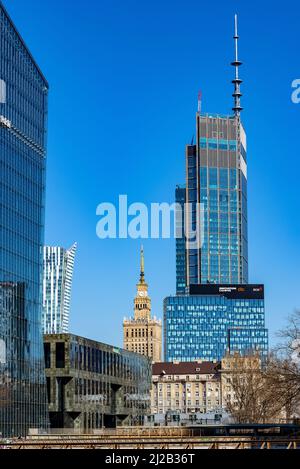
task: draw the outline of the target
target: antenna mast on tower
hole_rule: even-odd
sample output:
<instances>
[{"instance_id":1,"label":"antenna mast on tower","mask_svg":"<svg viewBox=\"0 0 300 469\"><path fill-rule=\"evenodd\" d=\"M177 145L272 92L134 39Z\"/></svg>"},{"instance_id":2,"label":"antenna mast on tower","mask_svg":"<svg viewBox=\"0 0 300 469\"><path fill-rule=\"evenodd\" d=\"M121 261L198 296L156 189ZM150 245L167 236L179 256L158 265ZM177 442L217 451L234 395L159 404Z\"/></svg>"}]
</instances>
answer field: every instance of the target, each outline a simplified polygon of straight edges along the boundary
<instances>
[{"instance_id":1,"label":"antenna mast on tower","mask_svg":"<svg viewBox=\"0 0 300 469\"><path fill-rule=\"evenodd\" d=\"M198 97L198 114L201 114L202 106L202 92L203 91L199 90Z\"/></svg>"},{"instance_id":2,"label":"antenna mast on tower","mask_svg":"<svg viewBox=\"0 0 300 469\"><path fill-rule=\"evenodd\" d=\"M235 31L234 35L235 51L235 60L230 64L235 67L235 78L231 81L234 85L234 91L233 95L234 101L234 106L232 109L234 112L236 117L240 117L240 113L243 109L241 106L241 99L240 99L242 95L240 91L240 86L242 82L242 81L239 77L239 68L242 64L242 63L238 58L238 38L239 40L238 31L238 23L237 14L235 14Z\"/></svg>"}]
</instances>

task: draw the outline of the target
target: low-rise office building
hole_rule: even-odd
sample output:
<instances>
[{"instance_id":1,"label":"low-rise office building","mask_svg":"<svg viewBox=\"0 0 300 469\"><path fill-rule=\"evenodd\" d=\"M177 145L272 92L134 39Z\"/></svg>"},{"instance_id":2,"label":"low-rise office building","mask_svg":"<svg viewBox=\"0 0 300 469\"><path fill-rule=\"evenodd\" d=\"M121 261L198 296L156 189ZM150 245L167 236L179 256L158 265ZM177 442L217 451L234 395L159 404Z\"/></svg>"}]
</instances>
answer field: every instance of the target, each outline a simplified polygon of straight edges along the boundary
<instances>
[{"instance_id":1,"label":"low-rise office building","mask_svg":"<svg viewBox=\"0 0 300 469\"><path fill-rule=\"evenodd\" d=\"M164 350L166 362L172 361L189 362L197 360L209 361L216 360L220 361L228 353L237 352L242 355L248 355L258 352L262 360L266 360L268 353L268 331L265 327L264 285L229 285L201 284L189 286L189 294L182 294L165 298L164 303Z\"/></svg>"},{"instance_id":2,"label":"low-rise office building","mask_svg":"<svg viewBox=\"0 0 300 469\"><path fill-rule=\"evenodd\" d=\"M84 431L92 428L113 427L124 425L138 425L143 424L145 416L150 413L151 362L149 358L129 351L70 334L52 334L44 336L45 363L47 383L50 423L52 428L75 428Z\"/></svg>"}]
</instances>

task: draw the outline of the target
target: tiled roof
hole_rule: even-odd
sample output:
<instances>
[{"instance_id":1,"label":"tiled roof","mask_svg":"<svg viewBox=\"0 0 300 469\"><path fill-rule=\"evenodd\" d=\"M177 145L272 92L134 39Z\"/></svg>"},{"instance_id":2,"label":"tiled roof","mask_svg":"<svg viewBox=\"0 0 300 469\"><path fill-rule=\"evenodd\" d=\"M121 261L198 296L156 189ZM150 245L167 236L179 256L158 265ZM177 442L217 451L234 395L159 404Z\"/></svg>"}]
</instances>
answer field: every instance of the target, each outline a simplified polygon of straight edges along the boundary
<instances>
[{"instance_id":1,"label":"tiled roof","mask_svg":"<svg viewBox=\"0 0 300 469\"><path fill-rule=\"evenodd\" d=\"M213 374L217 372L219 368L219 363L215 362L201 362L164 362L154 363L152 367L152 375L160 375L167 374L165 375L202 374Z\"/></svg>"}]
</instances>

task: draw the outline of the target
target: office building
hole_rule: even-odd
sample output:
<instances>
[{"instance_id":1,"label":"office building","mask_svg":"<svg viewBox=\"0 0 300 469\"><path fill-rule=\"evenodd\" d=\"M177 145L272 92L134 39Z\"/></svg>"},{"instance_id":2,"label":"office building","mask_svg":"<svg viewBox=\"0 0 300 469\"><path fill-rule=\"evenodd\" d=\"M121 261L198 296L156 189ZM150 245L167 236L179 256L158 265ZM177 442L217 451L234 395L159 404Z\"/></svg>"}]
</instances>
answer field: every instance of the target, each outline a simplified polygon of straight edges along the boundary
<instances>
[{"instance_id":1,"label":"office building","mask_svg":"<svg viewBox=\"0 0 300 469\"><path fill-rule=\"evenodd\" d=\"M151 361L147 357L84 338L69 334L44 335L45 362L51 427L56 428L73 428L83 432L87 430L105 427L114 427L124 425L142 425L145 417L150 411Z\"/></svg>"},{"instance_id":2,"label":"office building","mask_svg":"<svg viewBox=\"0 0 300 469\"><path fill-rule=\"evenodd\" d=\"M177 293L184 293L184 282L188 286L194 284L208 283L225 284L248 284L247 172L247 152L246 134L240 118L241 109L240 102L240 85L242 81L239 77L238 70L241 64L237 55L237 45L238 37L236 29L234 38L236 46L236 57L232 64L235 68L234 89L234 100L233 115L205 114L201 112L201 97L199 97L198 108L196 115L196 139L186 146L186 189L176 189L176 203L186 203L184 222L187 236L183 238L185 242L185 253L183 254L182 240L176 242ZM181 265L185 256L185 273ZM181 281L184 273L186 282Z\"/></svg>"},{"instance_id":3,"label":"office building","mask_svg":"<svg viewBox=\"0 0 300 469\"><path fill-rule=\"evenodd\" d=\"M44 241L45 173L46 165L47 115L48 84L1 2L0 3L0 156L0 347L1 351L0 366L0 435L7 437L26 435L29 428L46 428L48 421L41 321L42 295L41 281L42 277L42 248Z\"/></svg>"},{"instance_id":4,"label":"office building","mask_svg":"<svg viewBox=\"0 0 300 469\"><path fill-rule=\"evenodd\" d=\"M71 295L72 280L73 276L74 263L77 246L76 242L71 248L65 249L61 247L44 246L43 269L43 299L42 322L43 330L44 334L48 334L69 333L69 322Z\"/></svg>"},{"instance_id":5,"label":"office building","mask_svg":"<svg viewBox=\"0 0 300 469\"><path fill-rule=\"evenodd\" d=\"M220 285L209 284L205 285L194 285L190 287L189 294L166 297L164 303L164 361L170 361L221 360L228 353L238 352L243 356L257 351L263 360L267 357L268 349L268 331L265 326L264 289L263 285Z\"/></svg>"},{"instance_id":6,"label":"office building","mask_svg":"<svg viewBox=\"0 0 300 469\"><path fill-rule=\"evenodd\" d=\"M142 247L141 252L141 266L139 283L137 285L137 293L134 302L134 317L129 319L125 318L123 324L124 348L128 350L148 356L154 361L161 361L162 349L162 326L161 321L151 316L151 300L148 294L148 286L145 281L144 266L144 252Z\"/></svg>"},{"instance_id":7,"label":"office building","mask_svg":"<svg viewBox=\"0 0 300 469\"><path fill-rule=\"evenodd\" d=\"M194 207L191 212L187 211L187 226L194 230L196 222L196 203L201 204L202 215L199 219L201 233L197 242L187 240L187 284L209 283L224 284L248 284L247 209L247 177L246 154L246 137L242 125L235 116L214 116L197 114L197 140L195 145L187 147L186 153L187 163L187 190L186 194L187 202ZM188 231L188 237L193 240L192 231Z\"/></svg>"},{"instance_id":8,"label":"office building","mask_svg":"<svg viewBox=\"0 0 300 469\"><path fill-rule=\"evenodd\" d=\"M186 190L177 188L176 193L177 210L176 225L183 225L182 238L176 239L176 296L170 296L164 300L164 359L168 361L221 360L226 352L236 351L243 355L256 350L264 360L268 351L268 332L265 327L264 286L248 284L247 151L246 135L241 119L241 96L239 71L237 17L235 17L235 58L232 64L235 70L233 95L234 99L233 114L227 116L202 113L202 99L199 94L198 109L196 116L196 140L186 147ZM181 207L185 204L184 217Z\"/></svg>"}]
</instances>

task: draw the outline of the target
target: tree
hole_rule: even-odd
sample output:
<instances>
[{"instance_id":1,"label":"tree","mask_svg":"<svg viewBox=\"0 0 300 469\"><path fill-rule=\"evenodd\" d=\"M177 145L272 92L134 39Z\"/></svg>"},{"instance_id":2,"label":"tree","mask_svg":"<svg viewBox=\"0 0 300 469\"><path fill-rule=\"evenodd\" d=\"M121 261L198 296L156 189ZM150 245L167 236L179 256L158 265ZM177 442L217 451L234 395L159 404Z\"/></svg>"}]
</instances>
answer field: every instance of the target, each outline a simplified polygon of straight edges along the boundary
<instances>
[{"instance_id":1,"label":"tree","mask_svg":"<svg viewBox=\"0 0 300 469\"><path fill-rule=\"evenodd\" d=\"M267 385L259 356L256 354L245 356L241 356L235 353L234 355L228 355L222 361L222 391L225 402L226 408L236 423L264 423L269 422L275 419L280 411L280 407L272 391Z\"/></svg>"},{"instance_id":2,"label":"tree","mask_svg":"<svg viewBox=\"0 0 300 469\"><path fill-rule=\"evenodd\" d=\"M286 327L277 334L282 340L273 351L269 358L265 372L265 378L267 385L272 391L280 403L285 413L287 419L291 419L300 416L300 327L300 311L297 311L289 317Z\"/></svg>"},{"instance_id":3,"label":"tree","mask_svg":"<svg viewBox=\"0 0 300 469\"><path fill-rule=\"evenodd\" d=\"M289 420L300 417L300 311L296 311L288 320L286 327L279 332L280 342L271 353L267 361L261 365L258 355L251 355L244 357L237 354L226 357L222 362L222 390L227 410L237 423L269 423L280 420Z\"/></svg>"}]
</instances>

